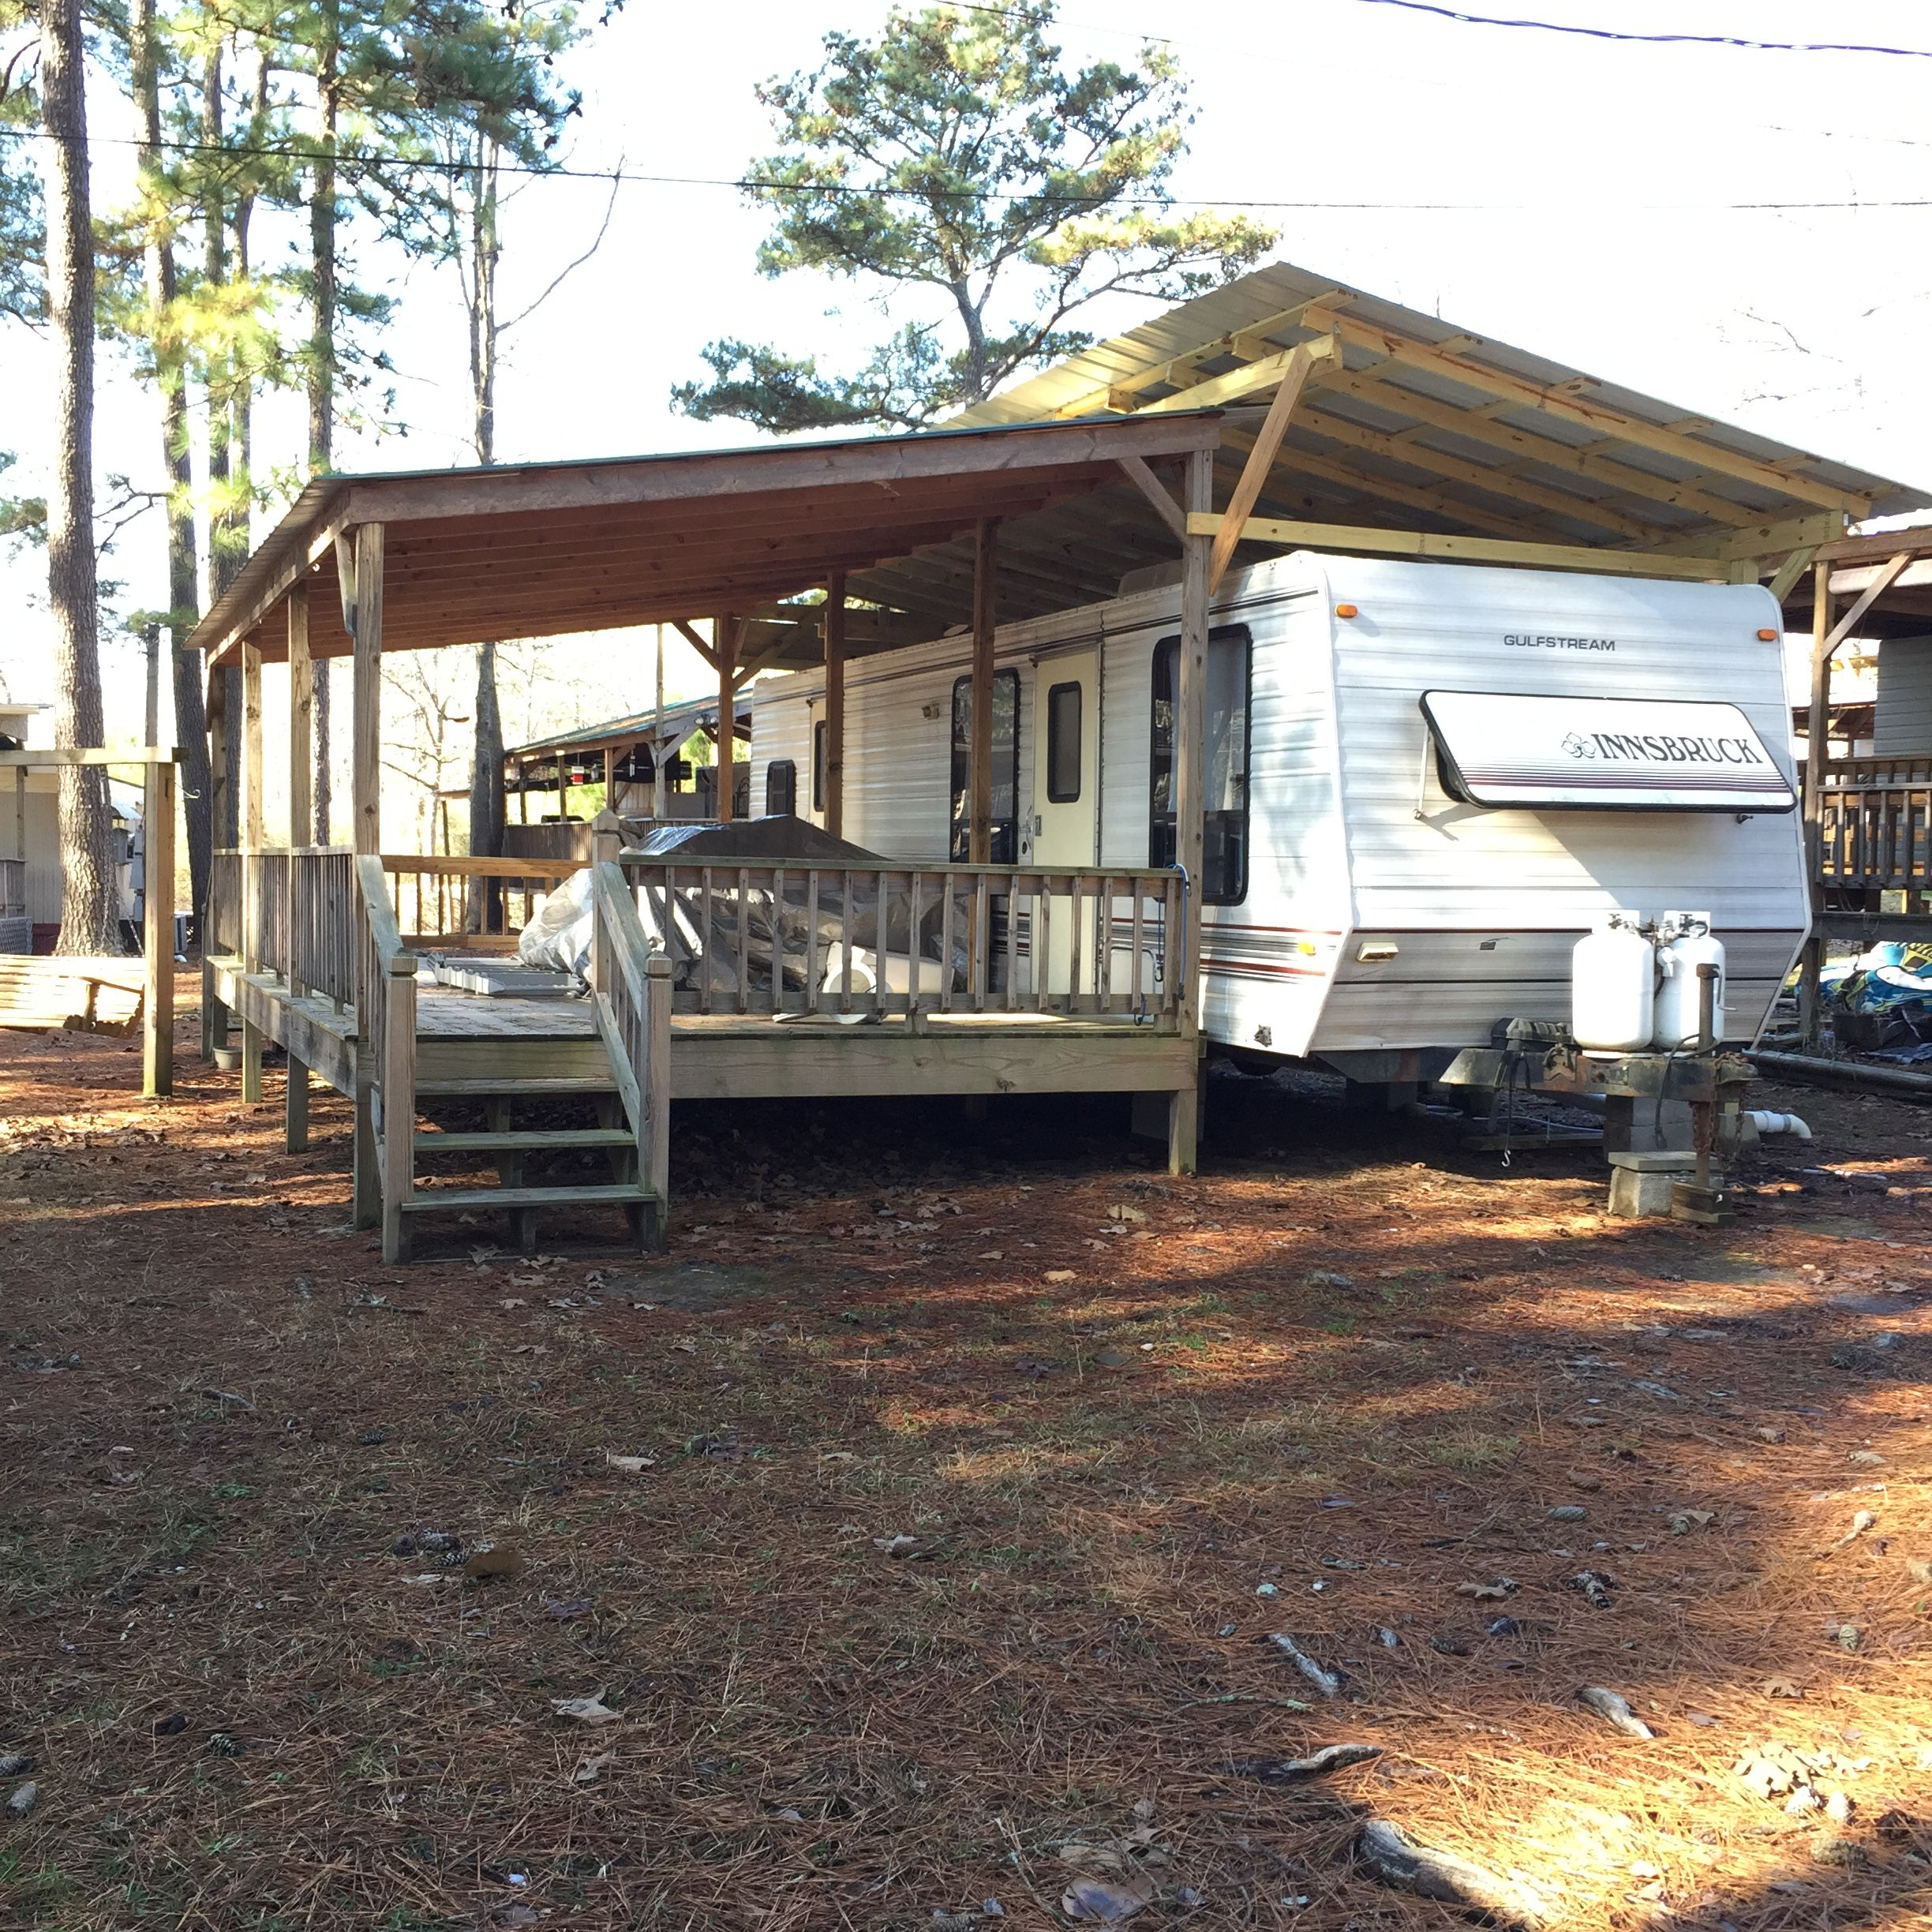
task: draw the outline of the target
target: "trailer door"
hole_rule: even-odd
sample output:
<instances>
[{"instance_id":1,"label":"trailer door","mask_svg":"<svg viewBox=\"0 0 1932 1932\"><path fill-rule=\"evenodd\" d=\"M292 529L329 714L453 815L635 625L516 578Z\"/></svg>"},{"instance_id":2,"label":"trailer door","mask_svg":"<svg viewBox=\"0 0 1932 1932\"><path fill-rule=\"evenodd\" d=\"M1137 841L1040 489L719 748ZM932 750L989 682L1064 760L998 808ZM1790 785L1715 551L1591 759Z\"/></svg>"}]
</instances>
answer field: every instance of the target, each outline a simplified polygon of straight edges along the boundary
<instances>
[{"instance_id":1,"label":"trailer door","mask_svg":"<svg viewBox=\"0 0 1932 1932\"><path fill-rule=\"evenodd\" d=\"M1042 868L1089 869L1098 863L1099 699L1097 652L1089 651L1047 659L1035 668L1034 784L1032 850L1022 854L1022 861Z\"/></svg>"}]
</instances>

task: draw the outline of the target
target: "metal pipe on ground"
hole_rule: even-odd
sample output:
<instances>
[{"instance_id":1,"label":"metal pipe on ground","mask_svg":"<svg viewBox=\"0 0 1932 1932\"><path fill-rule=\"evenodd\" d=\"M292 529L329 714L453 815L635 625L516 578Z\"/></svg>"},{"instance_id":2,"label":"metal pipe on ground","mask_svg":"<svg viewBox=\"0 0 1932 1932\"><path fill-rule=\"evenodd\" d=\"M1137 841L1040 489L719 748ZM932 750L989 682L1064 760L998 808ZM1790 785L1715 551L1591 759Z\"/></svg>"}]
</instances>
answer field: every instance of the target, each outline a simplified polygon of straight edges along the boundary
<instances>
[{"instance_id":1,"label":"metal pipe on ground","mask_svg":"<svg viewBox=\"0 0 1932 1932\"><path fill-rule=\"evenodd\" d=\"M1832 1060L1807 1055L1758 1050L1749 1055L1762 1073L1815 1084L1861 1091L1889 1093L1919 1100L1932 1099L1932 1074L1917 1073L1908 1069L1878 1066L1866 1063Z\"/></svg>"}]
</instances>

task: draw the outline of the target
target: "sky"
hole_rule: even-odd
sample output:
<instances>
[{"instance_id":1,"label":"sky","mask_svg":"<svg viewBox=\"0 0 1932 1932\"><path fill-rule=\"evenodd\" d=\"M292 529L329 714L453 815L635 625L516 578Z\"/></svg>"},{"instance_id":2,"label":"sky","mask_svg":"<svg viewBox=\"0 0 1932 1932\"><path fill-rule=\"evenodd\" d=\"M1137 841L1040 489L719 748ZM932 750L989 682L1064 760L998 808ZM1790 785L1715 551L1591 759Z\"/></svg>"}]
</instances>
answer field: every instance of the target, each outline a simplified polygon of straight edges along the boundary
<instances>
[{"instance_id":1,"label":"sky","mask_svg":"<svg viewBox=\"0 0 1932 1932\"><path fill-rule=\"evenodd\" d=\"M1058 36L1069 60L1132 59L1142 38L1164 34L1192 84L1191 149L1174 183L1184 200L1248 209L1282 230L1275 255L1615 381L1899 480L1932 484L1932 398L1923 353L1932 298L1932 127L1923 114L1932 58L1644 43L1462 22L1384 0L1279 0L1217 32L1217 14L1133 0L1062 0ZM815 63L827 31L875 32L884 7L739 0L725 32L717 9L631 3L561 63L585 99L568 164L645 177L619 186L603 245L508 341L499 386L499 458L552 459L751 441L743 425L696 424L670 411L672 384L702 373L702 345L725 334L837 358L905 317L875 311L860 288L807 276L762 279L753 266L764 218L728 185L771 141L756 83ZM406 432L346 438L343 468L425 467L469 459L465 335L447 271L410 266L364 240L361 275L399 299L387 341ZM1854 9L1780 0L1466 0L1470 9L1625 32L1852 39L1932 52L1932 8L1876 0ZM504 309L513 314L594 237L612 194L608 182L552 177L524 184L504 218ZM0 324L0 444L21 454L9 484L32 486L50 450L51 358L43 339ZM0 695L51 696L43 560L31 552L0 560ZM155 402L110 346L99 369L97 470L157 483ZM648 705L653 671L647 633L580 653L564 708L590 717ZM103 80L91 96L97 205L125 197L131 169L129 108ZM124 608L163 604L163 530L152 515L125 532L107 564ZM130 640L103 636L110 738L139 736L140 670ZM268 398L257 413L260 460L293 476L302 449L303 406L295 395ZM1134 326L1158 305L1114 300L1084 319L1100 334ZM672 695L702 689L708 675L681 646L672 657ZM261 223L265 249L294 245L295 229Z\"/></svg>"}]
</instances>

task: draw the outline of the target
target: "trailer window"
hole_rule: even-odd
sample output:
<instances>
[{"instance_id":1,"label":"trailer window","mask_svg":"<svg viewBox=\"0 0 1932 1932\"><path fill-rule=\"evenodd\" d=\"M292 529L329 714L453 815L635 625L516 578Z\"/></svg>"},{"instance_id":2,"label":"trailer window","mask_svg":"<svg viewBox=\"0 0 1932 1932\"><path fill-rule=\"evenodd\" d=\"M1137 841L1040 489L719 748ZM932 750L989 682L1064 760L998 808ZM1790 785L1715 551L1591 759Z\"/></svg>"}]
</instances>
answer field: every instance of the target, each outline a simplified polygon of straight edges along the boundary
<instances>
[{"instance_id":1,"label":"trailer window","mask_svg":"<svg viewBox=\"0 0 1932 1932\"><path fill-rule=\"evenodd\" d=\"M1046 795L1049 802L1056 803L1076 802L1080 795L1082 770L1082 687L1077 681L1054 684L1047 693L1046 738Z\"/></svg>"},{"instance_id":2,"label":"trailer window","mask_svg":"<svg viewBox=\"0 0 1932 1932\"><path fill-rule=\"evenodd\" d=\"M1204 861L1199 888L1204 904L1236 904L1245 900L1248 886L1249 712L1252 642L1247 627L1231 625L1210 632L1206 679L1206 762L1204 778ZM1154 653L1151 711L1150 864L1159 867L1177 863L1177 844L1174 788L1174 736L1181 639L1178 636L1160 641Z\"/></svg>"},{"instance_id":3,"label":"trailer window","mask_svg":"<svg viewBox=\"0 0 1932 1932\"><path fill-rule=\"evenodd\" d=\"M829 738L828 722L822 718L815 721L813 728L811 791L813 811L821 813L825 811L827 747Z\"/></svg>"},{"instance_id":4,"label":"trailer window","mask_svg":"<svg viewBox=\"0 0 1932 1932\"><path fill-rule=\"evenodd\" d=\"M996 672L992 680L991 831L989 863L1017 863L1019 678L1016 669ZM950 787L951 793L951 857L953 863L966 863L970 847L970 801L972 691L970 676L957 679L953 692Z\"/></svg>"},{"instance_id":5,"label":"trailer window","mask_svg":"<svg viewBox=\"0 0 1932 1932\"><path fill-rule=\"evenodd\" d=\"M765 813L768 816L789 816L796 814L796 762L789 759L769 761L766 770Z\"/></svg>"}]
</instances>

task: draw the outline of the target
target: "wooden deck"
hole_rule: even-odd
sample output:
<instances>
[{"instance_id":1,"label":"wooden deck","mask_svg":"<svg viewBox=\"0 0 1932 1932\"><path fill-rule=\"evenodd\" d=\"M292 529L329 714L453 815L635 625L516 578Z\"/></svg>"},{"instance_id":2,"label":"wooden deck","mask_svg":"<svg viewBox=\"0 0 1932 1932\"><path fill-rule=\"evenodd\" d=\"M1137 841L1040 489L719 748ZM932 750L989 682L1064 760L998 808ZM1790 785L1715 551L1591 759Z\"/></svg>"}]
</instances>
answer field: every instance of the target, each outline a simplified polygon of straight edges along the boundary
<instances>
[{"instance_id":1,"label":"wooden deck","mask_svg":"<svg viewBox=\"0 0 1932 1932\"><path fill-rule=\"evenodd\" d=\"M672 1099L877 1095L909 1093L979 1096L1020 1092L1169 1091L1192 1078L1195 1042L1122 1017L967 1011L852 1017L676 1014L672 1020ZM567 997L489 997L438 984L425 972L417 977L418 1090L460 1093L466 1082L492 1077L578 1079L598 1063L597 1022L587 1002ZM318 995L294 996L275 975L245 972L233 957L209 961L219 1000L343 1094L354 1093L356 1013Z\"/></svg>"}]
</instances>

